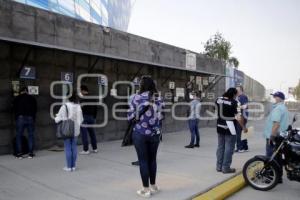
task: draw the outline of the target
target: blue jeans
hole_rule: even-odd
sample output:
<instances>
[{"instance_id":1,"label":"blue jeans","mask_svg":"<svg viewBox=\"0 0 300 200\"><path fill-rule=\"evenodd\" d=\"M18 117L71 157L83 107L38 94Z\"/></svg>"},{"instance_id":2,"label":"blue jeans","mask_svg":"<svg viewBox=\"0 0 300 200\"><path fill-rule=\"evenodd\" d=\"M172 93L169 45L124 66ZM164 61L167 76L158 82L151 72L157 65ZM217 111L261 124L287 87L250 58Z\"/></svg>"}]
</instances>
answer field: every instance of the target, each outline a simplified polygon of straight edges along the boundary
<instances>
[{"instance_id":1,"label":"blue jeans","mask_svg":"<svg viewBox=\"0 0 300 200\"><path fill-rule=\"evenodd\" d=\"M34 150L34 133L35 129L34 125L34 121L33 117L29 116L18 116L16 120L16 138L17 154L21 154L22 152L22 137L24 133L25 129L27 129L28 135L28 143L29 153L32 154Z\"/></svg>"},{"instance_id":2,"label":"blue jeans","mask_svg":"<svg viewBox=\"0 0 300 200\"><path fill-rule=\"evenodd\" d=\"M133 142L137 153L139 164L140 169L140 173L144 187L149 187L149 181L151 185L155 185L156 181L157 163L156 159L157 155L157 152L160 140L160 135L150 136L144 135L140 133L134 131L133 136Z\"/></svg>"},{"instance_id":3,"label":"blue jeans","mask_svg":"<svg viewBox=\"0 0 300 200\"><path fill-rule=\"evenodd\" d=\"M247 139L243 140L241 140L242 130L242 128L239 123L237 123L236 128L237 137L235 138L237 138L236 142L237 150L248 150L248 143ZM247 122L245 119L245 126Z\"/></svg>"},{"instance_id":4,"label":"blue jeans","mask_svg":"<svg viewBox=\"0 0 300 200\"><path fill-rule=\"evenodd\" d=\"M82 138L83 148L84 151L88 151L89 150L89 146L88 135L90 136L90 139L93 150L96 150L97 148L97 141L95 132L94 128L90 127L81 127L81 134ZM83 125L94 125L95 123L95 118L92 116L88 115L84 115L83 118L84 118Z\"/></svg>"},{"instance_id":5,"label":"blue jeans","mask_svg":"<svg viewBox=\"0 0 300 200\"><path fill-rule=\"evenodd\" d=\"M275 147L272 142L271 145L268 138L266 141L266 156L270 158L272 155L274 151Z\"/></svg>"},{"instance_id":6,"label":"blue jeans","mask_svg":"<svg viewBox=\"0 0 300 200\"><path fill-rule=\"evenodd\" d=\"M77 153L77 138L76 137L72 138L64 139L64 144L66 159L66 165L68 168L72 168L76 167Z\"/></svg>"},{"instance_id":7,"label":"blue jeans","mask_svg":"<svg viewBox=\"0 0 300 200\"><path fill-rule=\"evenodd\" d=\"M198 126L199 120L197 119L189 119L188 121L189 127L191 134L191 138L190 145L195 145L195 144L199 145L200 141L199 130Z\"/></svg>"},{"instance_id":8,"label":"blue jeans","mask_svg":"<svg viewBox=\"0 0 300 200\"><path fill-rule=\"evenodd\" d=\"M230 169L231 164L234 151L235 144L236 140L236 136L234 135L226 134L222 134L218 133L218 139L217 158L217 170L226 170Z\"/></svg>"}]
</instances>

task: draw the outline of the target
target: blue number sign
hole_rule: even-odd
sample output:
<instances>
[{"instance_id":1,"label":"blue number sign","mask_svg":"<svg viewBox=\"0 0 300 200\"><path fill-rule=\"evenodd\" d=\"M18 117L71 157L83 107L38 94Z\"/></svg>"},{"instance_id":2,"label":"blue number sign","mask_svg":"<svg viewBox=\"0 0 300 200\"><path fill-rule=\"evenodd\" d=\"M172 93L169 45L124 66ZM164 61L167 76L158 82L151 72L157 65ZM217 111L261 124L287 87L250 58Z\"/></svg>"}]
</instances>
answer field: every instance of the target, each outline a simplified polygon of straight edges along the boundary
<instances>
[{"instance_id":1,"label":"blue number sign","mask_svg":"<svg viewBox=\"0 0 300 200\"><path fill-rule=\"evenodd\" d=\"M64 81L68 82L73 83L73 73L69 72L61 72L61 80Z\"/></svg>"},{"instance_id":2,"label":"blue number sign","mask_svg":"<svg viewBox=\"0 0 300 200\"><path fill-rule=\"evenodd\" d=\"M20 78L23 79L36 79L36 71L34 67L26 66L24 66L21 71L20 74Z\"/></svg>"}]
</instances>

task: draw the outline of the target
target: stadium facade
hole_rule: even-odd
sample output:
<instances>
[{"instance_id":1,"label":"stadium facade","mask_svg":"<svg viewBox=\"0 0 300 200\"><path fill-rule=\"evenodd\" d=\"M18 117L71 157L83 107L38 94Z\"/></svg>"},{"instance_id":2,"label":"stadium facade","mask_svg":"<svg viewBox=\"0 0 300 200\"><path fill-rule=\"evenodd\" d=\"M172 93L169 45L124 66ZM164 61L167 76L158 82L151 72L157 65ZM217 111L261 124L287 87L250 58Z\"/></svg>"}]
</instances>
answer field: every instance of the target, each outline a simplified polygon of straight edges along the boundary
<instances>
[{"instance_id":1,"label":"stadium facade","mask_svg":"<svg viewBox=\"0 0 300 200\"><path fill-rule=\"evenodd\" d=\"M124 31L127 31L130 17L132 4L131 0L15 0L15 1L39 8L43 9L68 16L78 19L90 22Z\"/></svg>"},{"instance_id":2,"label":"stadium facade","mask_svg":"<svg viewBox=\"0 0 300 200\"><path fill-rule=\"evenodd\" d=\"M19 91L19 87L30 86L30 91L38 101L38 108L36 124L36 149L45 149L59 143L56 137L56 125L50 115L51 111L57 112L58 107L51 107L56 103L62 103L61 99L56 97L63 94L63 85L50 86L59 81L67 81L76 89L76 80L83 74L104 74L108 78L106 84L93 77L81 81L89 87L91 95L99 95L99 88L105 88L110 92L100 100L104 106L100 106L96 123L101 124L106 118L106 125L95 130L99 141L116 140L122 138L128 125L126 120L118 120L111 115L116 102L128 104L126 99L119 99L112 93L115 81L129 81L135 84L135 79L144 75L150 75L157 81L158 89L165 98L167 105L166 109L174 109L177 116L186 117L187 107L183 106L174 106L176 102L186 102L185 98L191 90L203 90L203 101L214 102L216 97L223 94L227 86L235 86L227 83L231 82L228 77L239 83L244 84L247 91L257 94L250 99L254 101L262 101L264 97L264 87L252 78L235 72L226 73L226 62L209 58L204 55L181 48L117 30L83 20L54 12L9 0L0 0L0 110L0 154L12 152L12 141L15 136L15 121L11 106L12 101ZM171 117L171 113L166 112L163 128L163 133L179 131L187 128L186 121L178 120ZM123 96L128 96L128 87L120 85L115 87L114 91ZM215 126L215 122L201 120L200 127ZM203 105L202 110L203 117L207 115L207 110L214 111L211 107ZM127 113L120 113L120 117L125 117ZM56 96L51 95L52 91ZM245 80L241 81L242 76Z\"/></svg>"}]
</instances>

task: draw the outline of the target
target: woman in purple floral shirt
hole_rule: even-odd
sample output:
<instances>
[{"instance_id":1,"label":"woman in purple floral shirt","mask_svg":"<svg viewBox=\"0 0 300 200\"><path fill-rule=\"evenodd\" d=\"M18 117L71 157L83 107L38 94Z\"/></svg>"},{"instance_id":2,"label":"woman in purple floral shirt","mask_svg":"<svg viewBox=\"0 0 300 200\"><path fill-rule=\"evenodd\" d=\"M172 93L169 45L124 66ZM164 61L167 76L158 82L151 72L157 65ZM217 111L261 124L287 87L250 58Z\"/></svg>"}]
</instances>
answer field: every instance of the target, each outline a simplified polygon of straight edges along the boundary
<instances>
[{"instance_id":1,"label":"woman in purple floral shirt","mask_svg":"<svg viewBox=\"0 0 300 200\"><path fill-rule=\"evenodd\" d=\"M161 114L163 103L161 98L155 98L155 93L157 93L156 86L152 78L148 76L141 77L140 90L139 94L135 95L132 100L130 104L130 108L128 112L128 120L135 120L135 123L133 135L133 141L137 154L139 162L140 168L140 172L143 184L143 189L137 191L137 194L144 197L149 197L153 194L158 192L158 188L156 185L156 181L157 161L156 163L157 152L160 140L160 121L162 116Z\"/></svg>"}]
</instances>

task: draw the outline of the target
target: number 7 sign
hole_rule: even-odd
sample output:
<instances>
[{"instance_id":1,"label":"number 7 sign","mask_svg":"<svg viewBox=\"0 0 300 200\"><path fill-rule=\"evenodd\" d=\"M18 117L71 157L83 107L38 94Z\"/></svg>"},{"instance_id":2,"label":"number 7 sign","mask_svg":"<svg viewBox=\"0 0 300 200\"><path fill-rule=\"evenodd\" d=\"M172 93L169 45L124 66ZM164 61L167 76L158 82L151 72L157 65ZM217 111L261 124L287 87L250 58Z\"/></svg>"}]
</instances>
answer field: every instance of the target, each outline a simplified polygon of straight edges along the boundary
<instances>
[{"instance_id":1,"label":"number 7 sign","mask_svg":"<svg viewBox=\"0 0 300 200\"><path fill-rule=\"evenodd\" d=\"M21 71L20 74L20 78L25 79L36 79L36 72L35 67L28 66L24 66Z\"/></svg>"}]
</instances>

